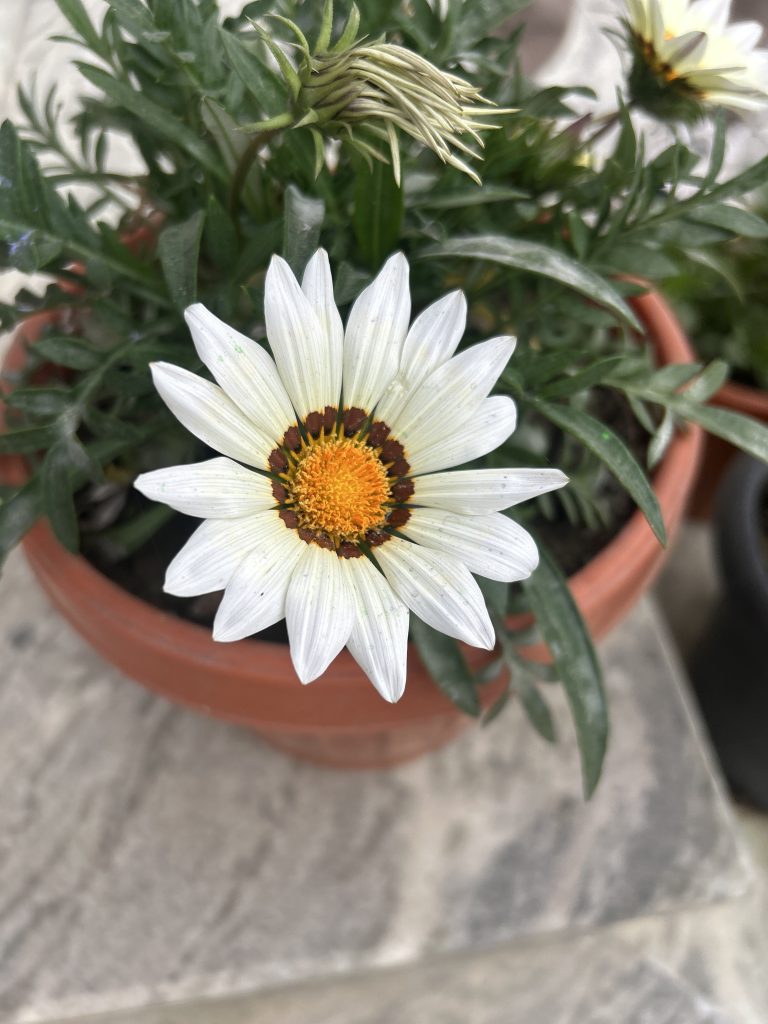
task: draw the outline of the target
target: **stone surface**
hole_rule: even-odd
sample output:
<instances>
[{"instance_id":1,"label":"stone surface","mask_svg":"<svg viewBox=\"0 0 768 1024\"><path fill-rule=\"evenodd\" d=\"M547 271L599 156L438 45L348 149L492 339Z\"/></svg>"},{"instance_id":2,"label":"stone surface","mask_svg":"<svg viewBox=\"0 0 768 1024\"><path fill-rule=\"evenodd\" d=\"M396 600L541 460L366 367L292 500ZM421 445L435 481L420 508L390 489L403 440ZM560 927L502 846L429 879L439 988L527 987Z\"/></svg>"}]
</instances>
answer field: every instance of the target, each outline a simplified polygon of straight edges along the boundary
<instances>
[{"instance_id":1,"label":"stone surface","mask_svg":"<svg viewBox=\"0 0 768 1024\"><path fill-rule=\"evenodd\" d=\"M53 613L18 555L0 582L0 643L4 666L0 695L0 900L0 1019L10 1022L54 1019L81 1013L250 991L300 979L406 964L428 957L736 898L749 882L725 809L690 723L650 607L643 604L603 648L614 726L604 783L589 806L581 802L576 751L563 706L556 705L562 743L550 748L533 734L515 709L444 751L391 773L343 774L293 762L265 747L251 734L171 706L130 682L106 665Z\"/></svg>"},{"instance_id":2,"label":"stone surface","mask_svg":"<svg viewBox=\"0 0 768 1024\"><path fill-rule=\"evenodd\" d=\"M216 1003L215 1024L395 1024L540 1024L729 1024L731 1020L653 961L637 956L625 944L588 939L523 950L502 951L457 960L446 960L418 970L380 972L335 985L311 985L292 990ZM121 1015L118 1024L210 1024L212 1007L180 1005Z\"/></svg>"}]
</instances>

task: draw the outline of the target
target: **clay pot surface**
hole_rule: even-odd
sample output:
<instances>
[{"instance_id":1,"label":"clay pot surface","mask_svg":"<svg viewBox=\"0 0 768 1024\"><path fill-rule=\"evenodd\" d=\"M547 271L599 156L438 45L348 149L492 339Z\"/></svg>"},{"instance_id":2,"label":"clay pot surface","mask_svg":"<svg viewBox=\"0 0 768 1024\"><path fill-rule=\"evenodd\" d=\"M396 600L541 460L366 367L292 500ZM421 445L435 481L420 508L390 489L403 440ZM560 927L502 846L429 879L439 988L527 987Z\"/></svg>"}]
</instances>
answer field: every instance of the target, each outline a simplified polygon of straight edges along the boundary
<instances>
[{"instance_id":1,"label":"clay pot surface","mask_svg":"<svg viewBox=\"0 0 768 1024\"><path fill-rule=\"evenodd\" d=\"M725 440L705 433L701 469L691 498L689 511L692 518L707 519L712 515L715 497L723 477L731 462L739 453L738 449ZM711 400L712 405L750 416L768 425L768 391L737 383L729 382L715 394Z\"/></svg>"},{"instance_id":2,"label":"clay pot surface","mask_svg":"<svg viewBox=\"0 0 768 1024\"><path fill-rule=\"evenodd\" d=\"M393 706L379 696L345 649L321 679L302 687L293 672L287 646L250 639L231 644L213 642L208 630L151 606L118 587L82 557L69 553L58 543L46 521L40 521L22 541L27 560L55 606L96 650L125 674L167 698L194 709L257 730L266 741L297 756L343 768L375 768L406 761L444 744L473 724L438 689L421 664L414 649L409 650L408 681L404 697ZM571 590L596 640L602 637L627 614L661 568L665 555L642 515L637 511L609 545L570 579ZM678 528L695 478L702 440L698 427L677 433L653 479L671 541ZM660 365L692 360L692 351L669 307L656 293L634 297L632 305L656 345ZM18 370L24 363L24 342L33 343L49 318L41 314L21 325L5 363L5 371ZM27 472L22 458L6 458L3 477L10 482L23 482ZM504 676L480 688L484 706L489 707L505 689ZM478 669L493 657L492 653L464 648L470 667ZM534 657L545 656L541 648L533 650Z\"/></svg>"}]
</instances>

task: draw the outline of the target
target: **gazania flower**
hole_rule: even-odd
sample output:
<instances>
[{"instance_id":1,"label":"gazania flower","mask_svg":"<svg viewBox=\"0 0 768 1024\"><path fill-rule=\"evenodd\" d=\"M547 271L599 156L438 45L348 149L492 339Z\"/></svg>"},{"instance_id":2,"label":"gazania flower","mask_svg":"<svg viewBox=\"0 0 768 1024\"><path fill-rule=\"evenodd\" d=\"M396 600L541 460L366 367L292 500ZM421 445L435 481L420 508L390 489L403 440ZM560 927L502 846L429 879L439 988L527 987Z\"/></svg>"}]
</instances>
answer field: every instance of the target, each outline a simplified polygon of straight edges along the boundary
<instances>
[{"instance_id":1,"label":"gazania flower","mask_svg":"<svg viewBox=\"0 0 768 1024\"><path fill-rule=\"evenodd\" d=\"M260 345L226 325L198 303L185 313L198 354L217 382L213 383L172 364L154 363L151 370L159 393L183 426L224 457L145 473L135 481L142 494L204 521L168 567L165 590L183 597L224 589L213 630L214 640L235 642L286 618L293 665L303 683L318 678L345 645L385 698L395 702L404 690L409 609L435 629L486 650L494 646L494 632L474 573L505 582L526 578L537 565L538 553L529 534L500 511L525 499L563 485L567 479L556 469L448 469L484 456L507 438L515 426L515 405L508 396L487 397L514 350L514 338L496 337L453 356L464 330L467 305L458 291L427 307L409 328L408 261L395 254L353 305L345 331L336 307L327 255L320 249L310 260L300 286L285 261L274 256L265 281L265 320L274 361Z\"/></svg>"},{"instance_id":2,"label":"gazania flower","mask_svg":"<svg viewBox=\"0 0 768 1024\"><path fill-rule=\"evenodd\" d=\"M757 109L768 100L768 51L756 48L762 34L762 27L756 22L728 23L731 0L627 0L630 40L635 55L630 80L630 93L639 104L661 116L688 120L700 114L703 105L718 105L737 108Z\"/></svg>"}]
</instances>

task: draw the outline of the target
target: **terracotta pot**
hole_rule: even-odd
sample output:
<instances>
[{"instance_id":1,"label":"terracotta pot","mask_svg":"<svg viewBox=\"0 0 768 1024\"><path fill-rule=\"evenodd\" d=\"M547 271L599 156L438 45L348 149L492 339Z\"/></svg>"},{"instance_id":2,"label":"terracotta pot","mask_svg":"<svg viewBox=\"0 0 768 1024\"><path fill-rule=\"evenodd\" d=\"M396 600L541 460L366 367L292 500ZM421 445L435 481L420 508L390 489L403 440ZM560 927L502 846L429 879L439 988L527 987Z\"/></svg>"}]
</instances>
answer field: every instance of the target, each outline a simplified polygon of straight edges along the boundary
<instances>
[{"instance_id":1,"label":"terracotta pot","mask_svg":"<svg viewBox=\"0 0 768 1024\"><path fill-rule=\"evenodd\" d=\"M709 434L705 434L703 453L700 473L696 482L690 504L689 513L694 519L709 519L712 513L715 495L727 468L739 451L727 441ZM768 391L736 383L729 382L714 395L710 404L750 416L768 425Z\"/></svg>"},{"instance_id":2,"label":"terracotta pot","mask_svg":"<svg viewBox=\"0 0 768 1024\"><path fill-rule=\"evenodd\" d=\"M303 758L347 768L380 767L404 761L442 745L466 729L472 723L440 693L411 649L406 694L398 704L392 706L381 699L345 650L322 678L308 687L300 686L292 670L287 646L251 640L230 644L214 643L208 630L152 607L119 588L83 558L69 553L58 544L46 522L39 522L23 541L26 558L56 607L93 646L123 672L166 697L200 711L254 728L270 743ZM569 582L594 637L599 638L626 615L659 570L665 555L640 513L636 513L608 546ZM653 479L670 539L677 531L695 475L701 444L700 430L693 428L675 437ZM633 300L634 307L657 346L660 364L691 360L691 350L670 310L657 294L647 294ZM16 370L24 361L23 339L32 342L40 332L45 318L35 317L21 327L5 367ZM504 690L504 678L481 688L486 707ZM474 669L489 661L490 653L466 648L467 659ZM22 459L6 460L16 483L27 475Z\"/></svg>"}]
</instances>

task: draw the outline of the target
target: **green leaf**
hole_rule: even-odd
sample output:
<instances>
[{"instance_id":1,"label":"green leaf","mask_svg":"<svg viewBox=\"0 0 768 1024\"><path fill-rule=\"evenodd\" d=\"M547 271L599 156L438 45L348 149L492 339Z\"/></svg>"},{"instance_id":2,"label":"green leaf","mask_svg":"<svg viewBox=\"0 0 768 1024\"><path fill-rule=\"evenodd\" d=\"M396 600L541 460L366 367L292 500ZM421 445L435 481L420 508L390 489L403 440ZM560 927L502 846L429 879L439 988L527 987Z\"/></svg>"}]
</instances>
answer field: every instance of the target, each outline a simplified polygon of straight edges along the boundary
<instances>
[{"instance_id":1,"label":"green leaf","mask_svg":"<svg viewBox=\"0 0 768 1024\"><path fill-rule=\"evenodd\" d=\"M480 716L481 706L473 678L455 640L437 631L412 614L410 621L410 630L412 639L427 670L441 691L463 711L472 716Z\"/></svg>"},{"instance_id":2,"label":"green leaf","mask_svg":"<svg viewBox=\"0 0 768 1024\"><path fill-rule=\"evenodd\" d=\"M539 392L540 397L547 399L570 396L599 384L609 376L611 372L625 362L625 356L621 355L600 358L585 368L566 377L554 381L544 386Z\"/></svg>"},{"instance_id":3,"label":"green leaf","mask_svg":"<svg viewBox=\"0 0 768 1024\"><path fill-rule=\"evenodd\" d=\"M610 310L637 330L643 330L633 312L611 284L591 270L559 251L534 242L502 236L488 235L455 238L427 247L420 252L419 258L459 257L474 260L485 260L550 278L571 288Z\"/></svg>"},{"instance_id":4,"label":"green leaf","mask_svg":"<svg viewBox=\"0 0 768 1024\"><path fill-rule=\"evenodd\" d=\"M670 407L687 419L701 426L710 433L722 438L742 450L765 462L768 462L768 427L755 419L729 410L707 405L702 405L686 402L684 395L671 402Z\"/></svg>"},{"instance_id":5,"label":"green leaf","mask_svg":"<svg viewBox=\"0 0 768 1024\"><path fill-rule=\"evenodd\" d=\"M60 436L56 424L47 424L42 426L20 428L0 433L0 454L32 454L48 448Z\"/></svg>"},{"instance_id":6,"label":"green leaf","mask_svg":"<svg viewBox=\"0 0 768 1024\"><path fill-rule=\"evenodd\" d=\"M730 368L726 362L718 359L709 364L692 383L682 393L686 400L694 402L706 402L724 385L729 376Z\"/></svg>"},{"instance_id":7,"label":"green leaf","mask_svg":"<svg viewBox=\"0 0 768 1024\"><path fill-rule=\"evenodd\" d=\"M232 270L238 254L238 241L235 226L227 213L215 195L211 194L208 200L205 222L204 237L205 249L217 270L227 272Z\"/></svg>"},{"instance_id":8,"label":"green leaf","mask_svg":"<svg viewBox=\"0 0 768 1024\"><path fill-rule=\"evenodd\" d=\"M158 239L158 253L170 295L177 308L182 311L188 306L196 301L199 252L205 216L204 210L198 210L183 223L170 225L163 230Z\"/></svg>"},{"instance_id":9,"label":"green leaf","mask_svg":"<svg viewBox=\"0 0 768 1024\"><path fill-rule=\"evenodd\" d=\"M55 417L64 411L73 404L73 395L68 389L53 387L32 387L15 389L6 399L9 405L36 417Z\"/></svg>"},{"instance_id":10,"label":"green leaf","mask_svg":"<svg viewBox=\"0 0 768 1024\"><path fill-rule=\"evenodd\" d=\"M740 196L750 193L768 182L768 155L742 172L718 186L701 199L710 204L713 200L721 201L727 198ZM699 198L694 197L688 203L692 203Z\"/></svg>"},{"instance_id":11,"label":"green leaf","mask_svg":"<svg viewBox=\"0 0 768 1024\"><path fill-rule=\"evenodd\" d=\"M560 405L534 399L532 403L544 416L578 440L604 462L616 478L625 488L643 512L660 542L666 545L666 531L657 498L643 470L625 444L613 431L590 415L572 406Z\"/></svg>"},{"instance_id":12,"label":"green leaf","mask_svg":"<svg viewBox=\"0 0 768 1024\"><path fill-rule=\"evenodd\" d=\"M527 681L524 684L521 680L516 687L513 680L513 686L519 694L523 707L530 722L539 735L549 743L555 743L557 739L556 729L549 706L535 685Z\"/></svg>"},{"instance_id":13,"label":"green leaf","mask_svg":"<svg viewBox=\"0 0 768 1024\"><path fill-rule=\"evenodd\" d=\"M587 799L593 794L599 779L607 746L609 727L607 706L601 671L591 639L563 575L546 550L540 550L541 560L538 568L523 586L540 631L552 655L572 712L581 757L584 792Z\"/></svg>"},{"instance_id":14,"label":"green leaf","mask_svg":"<svg viewBox=\"0 0 768 1024\"><path fill-rule=\"evenodd\" d=\"M743 237L760 239L768 237L768 223L761 217L747 210L734 206L724 204L712 206L700 206L690 216L695 221L721 228Z\"/></svg>"},{"instance_id":15,"label":"green leaf","mask_svg":"<svg viewBox=\"0 0 768 1024\"><path fill-rule=\"evenodd\" d=\"M273 117L286 111L289 105L289 100L285 88L280 79L237 35L222 29L221 36L227 58L233 70L264 113L269 117Z\"/></svg>"},{"instance_id":16,"label":"green leaf","mask_svg":"<svg viewBox=\"0 0 768 1024\"><path fill-rule=\"evenodd\" d=\"M41 514L40 481L34 478L10 498L0 503L0 567L10 552L33 526Z\"/></svg>"},{"instance_id":17,"label":"green leaf","mask_svg":"<svg viewBox=\"0 0 768 1024\"><path fill-rule=\"evenodd\" d=\"M87 45L95 52L103 56L105 52L105 48L97 31L90 19L82 0L56 0L58 8Z\"/></svg>"},{"instance_id":18,"label":"green leaf","mask_svg":"<svg viewBox=\"0 0 768 1024\"><path fill-rule=\"evenodd\" d=\"M325 215L325 205L323 200L304 195L295 186L289 185L285 194L283 248L283 255L295 274L300 277L310 257L318 247L321 230Z\"/></svg>"},{"instance_id":19,"label":"green leaf","mask_svg":"<svg viewBox=\"0 0 768 1024\"><path fill-rule=\"evenodd\" d=\"M398 246L403 215L403 190L396 184L391 167L376 160L370 168L361 160L357 160L355 168L355 191L353 228L363 262L371 270L378 271L384 261Z\"/></svg>"},{"instance_id":20,"label":"green leaf","mask_svg":"<svg viewBox=\"0 0 768 1024\"><path fill-rule=\"evenodd\" d=\"M149 99L145 93L137 91L129 85L112 77L108 72L90 65L76 62L78 68L87 80L98 88L118 106L131 113L160 136L161 140L167 140L184 150L185 154L215 178L226 182L226 173L221 163L200 136L183 122Z\"/></svg>"},{"instance_id":21,"label":"green leaf","mask_svg":"<svg viewBox=\"0 0 768 1024\"><path fill-rule=\"evenodd\" d=\"M648 448L647 461L649 468L654 468L662 459L674 435L675 427L675 420L671 410L666 409L664 415L660 424L653 434Z\"/></svg>"},{"instance_id":22,"label":"green leaf","mask_svg":"<svg viewBox=\"0 0 768 1024\"><path fill-rule=\"evenodd\" d=\"M84 341L74 337L54 335L40 338L35 344L35 352L47 361L59 366L76 370L86 371L92 369L100 363L102 355Z\"/></svg>"},{"instance_id":23,"label":"green leaf","mask_svg":"<svg viewBox=\"0 0 768 1024\"><path fill-rule=\"evenodd\" d=\"M70 551L77 552L79 545L79 530L73 495L74 478L71 453L67 440L62 439L49 450L43 462L40 472L40 479L42 491L42 510L47 517L59 542Z\"/></svg>"}]
</instances>

